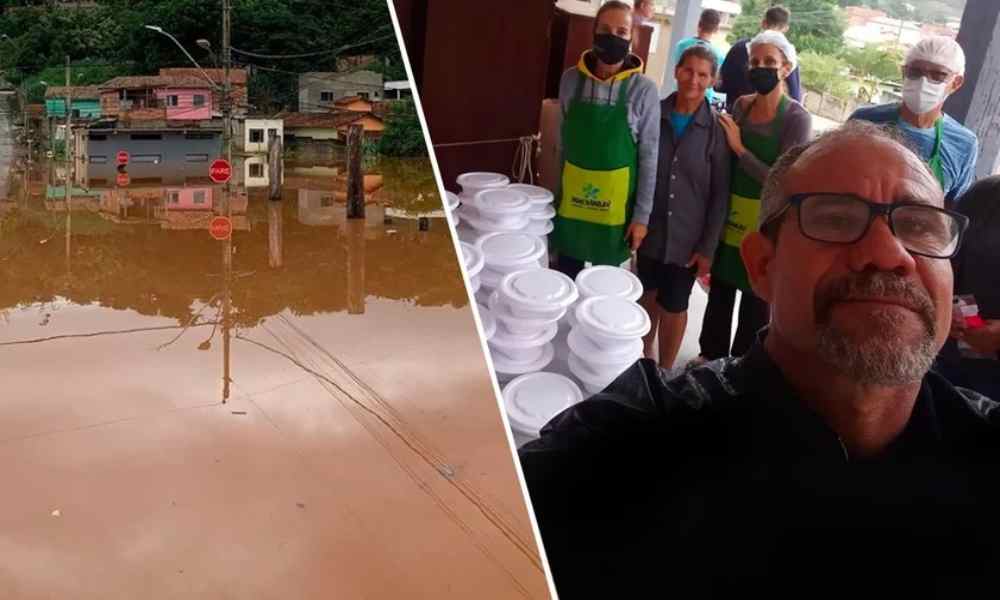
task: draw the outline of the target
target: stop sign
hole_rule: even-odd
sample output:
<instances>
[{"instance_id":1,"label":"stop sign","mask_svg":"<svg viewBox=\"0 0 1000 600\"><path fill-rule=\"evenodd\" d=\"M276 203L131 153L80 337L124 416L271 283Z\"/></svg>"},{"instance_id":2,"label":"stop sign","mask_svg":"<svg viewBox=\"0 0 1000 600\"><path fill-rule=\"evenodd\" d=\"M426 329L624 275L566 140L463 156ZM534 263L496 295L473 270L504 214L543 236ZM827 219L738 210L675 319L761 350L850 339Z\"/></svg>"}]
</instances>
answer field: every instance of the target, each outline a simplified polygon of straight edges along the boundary
<instances>
[{"instance_id":1,"label":"stop sign","mask_svg":"<svg viewBox=\"0 0 1000 600\"><path fill-rule=\"evenodd\" d=\"M126 173L119 173L116 177L116 184L120 187L124 187L129 185L130 181L129 175Z\"/></svg>"},{"instance_id":2,"label":"stop sign","mask_svg":"<svg viewBox=\"0 0 1000 600\"><path fill-rule=\"evenodd\" d=\"M232 224L229 218L222 216L215 216L210 223L209 230L211 236L217 240L225 240L230 238L232 231Z\"/></svg>"},{"instance_id":3,"label":"stop sign","mask_svg":"<svg viewBox=\"0 0 1000 600\"><path fill-rule=\"evenodd\" d=\"M116 161L118 165L126 165L129 160L129 155L127 151L121 150L117 152Z\"/></svg>"},{"instance_id":4,"label":"stop sign","mask_svg":"<svg viewBox=\"0 0 1000 600\"><path fill-rule=\"evenodd\" d=\"M232 173L232 168L229 162L223 159L216 159L211 163L209 171L209 177L214 183L221 184L228 182L230 180Z\"/></svg>"}]
</instances>

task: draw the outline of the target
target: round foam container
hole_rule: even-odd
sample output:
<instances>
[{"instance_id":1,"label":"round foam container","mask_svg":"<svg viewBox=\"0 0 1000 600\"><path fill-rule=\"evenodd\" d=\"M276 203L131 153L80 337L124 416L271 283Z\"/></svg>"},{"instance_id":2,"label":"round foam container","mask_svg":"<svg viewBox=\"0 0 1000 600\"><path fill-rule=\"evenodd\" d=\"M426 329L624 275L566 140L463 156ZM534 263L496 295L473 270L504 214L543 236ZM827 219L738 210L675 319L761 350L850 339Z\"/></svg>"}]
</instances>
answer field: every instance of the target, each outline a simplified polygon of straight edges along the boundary
<instances>
[{"instance_id":1,"label":"round foam container","mask_svg":"<svg viewBox=\"0 0 1000 600\"><path fill-rule=\"evenodd\" d=\"M540 431L548 421L563 411L584 400L583 394L578 385L565 376L546 372L536 372L517 377L505 386L502 392L505 408L515 441L518 446L538 437Z\"/></svg>"},{"instance_id":2,"label":"round foam container","mask_svg":"<svg viewBox=\"0 0 1000 600\"><path fill-rule=\"evenodd\" d=\"M643 292L643 287L638 277L628 270L617 267L604 265L590 267L583 270L577 275L575 282L578 288L581 298L587 298L601 296L615 296L634 302L638 301Z\"/></svg>"},{"instance_id":3,"label":"round foam container","mask_svg":"<svg viewBox=\"0 0 1000 600\"><path fill-rule=\"evenodd\" d=\"M555 270L535 268L511 273L505 276L497 289L501 300L510 308L510 312L515 316L533 319L543 319L558 320L578 298L578 292L574 283L568 276Z\"/></svg>"}]
</instances>

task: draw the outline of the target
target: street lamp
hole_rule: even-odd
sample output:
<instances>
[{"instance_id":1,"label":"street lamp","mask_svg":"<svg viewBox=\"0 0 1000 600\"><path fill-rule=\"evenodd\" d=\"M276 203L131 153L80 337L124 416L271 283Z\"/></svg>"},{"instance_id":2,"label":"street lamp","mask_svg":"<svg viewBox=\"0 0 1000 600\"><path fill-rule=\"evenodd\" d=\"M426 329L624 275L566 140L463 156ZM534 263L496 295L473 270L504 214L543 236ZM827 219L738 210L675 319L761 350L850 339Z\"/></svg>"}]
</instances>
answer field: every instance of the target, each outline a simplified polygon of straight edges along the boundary
<instances>
[{"instance_id":1,"label":"street lamp","mask_svg":"<svg viewBox=\"0 0 1000 600\"><path fill-rule=\"evenodd\" d=\"M156 32L166 36L174 42L182 51L185 55L199 70L207 81L212 85L213 89L218 89L218 85L212 80L204 70L175 37L158 26L150 25L144 25L145 28Z\"/></svg>"},{"instance_id":2,"label":"street lamp","mask_svg":"<svg viewBox=\"0 0 1000 600\"><path fill-rule=\"evenodd\" d=\"M210 41L206 39L196 39L196 44L207 52L209 56L212 61L215 68L218 68L218 57L214 52L211 45Z\"/></svg>"}]
</instances>

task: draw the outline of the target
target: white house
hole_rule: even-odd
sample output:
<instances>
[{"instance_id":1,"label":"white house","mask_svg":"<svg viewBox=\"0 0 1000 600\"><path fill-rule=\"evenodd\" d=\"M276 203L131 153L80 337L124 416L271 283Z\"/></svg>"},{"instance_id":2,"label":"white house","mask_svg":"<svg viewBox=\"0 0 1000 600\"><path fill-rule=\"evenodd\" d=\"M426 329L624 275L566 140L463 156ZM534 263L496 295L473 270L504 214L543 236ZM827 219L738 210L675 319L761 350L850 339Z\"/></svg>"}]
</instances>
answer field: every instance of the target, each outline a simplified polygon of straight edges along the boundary
<instances>
[{"instance_id":1,"label":"white house","mask_svg":"<svg viewBox=\"0 0 1000 600\"><path fill-rule=\"evenodd\" d=\"M248 117L244 122L243 133L243 140L244 150L249 153L266 153L268 150L268 141L271 133L275 133L280 141L284 135L284 125L282 119L272 119Z\"/></svg>"},{"instance_id":2,"label":"white house","mask_svg":"<svg viewBox=\"0 0 1000 600\"><path fill-rule=\"evenodd\" d=\"M384 88L385 92L384 97L386 100L395 99L399 99L412 96L411 86L409 80L404 80L400 81L390 81L385 83Z\"/></svg>"}]
</instances>

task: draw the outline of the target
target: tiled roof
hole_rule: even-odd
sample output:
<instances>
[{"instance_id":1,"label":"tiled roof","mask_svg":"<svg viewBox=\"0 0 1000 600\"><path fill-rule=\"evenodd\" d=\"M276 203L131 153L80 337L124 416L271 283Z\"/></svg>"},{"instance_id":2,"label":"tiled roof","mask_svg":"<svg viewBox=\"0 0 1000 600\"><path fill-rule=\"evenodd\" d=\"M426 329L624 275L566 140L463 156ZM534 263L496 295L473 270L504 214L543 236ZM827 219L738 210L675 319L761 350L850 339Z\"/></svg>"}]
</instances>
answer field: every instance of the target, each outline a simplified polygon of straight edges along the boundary
<instances>
[{"instance_id":1,"label":"tiled roof","mask_svg":"<svg viewBox=\"0 0 1000 600\"><path fill-rule=\"evenodd\" d=\"M364 113L351 111L341 111L343 112L320 113L304 113L296 112L280 113L274 118L279 118L283 120L285 129L294 128L310 127L317 128L336 128L354 122L363 118L368 113Z\"/></svg>"},{"instance_id":2,"label":"tiled roof","mask_svg":"<svg viewBox=\"0 0 1000 600\"><path fill-rule=\"evenodd\" d=\"M50 86L46 88L45 99L56 98L65 98L67 94L68 89L71 93L73 99L100 99L100 90L98 86Z\"/></svg>"},{"instance_id":3,"label":"tiled roof","mask_svg":"<svg viewBox=\"0 0 1000 600\"><path fill-rule=\"evenodd\" d=\"M119 89L132 89L174 87L199 88L212 88L212 84L207 81L202 77L174 76L159 76L127 76L114 78L99 86L100 90Z\"/></svg>"},{"instance_id":4,"label":"tiled roof","mask_svg":"<svg viewBox=\"0 0 1000 600\"><path fill-rule=\"evenodd\" d=\"M203 74L196 68L161 68L159 72L161 76L173 76L194 77L204 79ZM230 69L230 82L237 85L246 85L248 78L246 69ZM224 69L204 69L205 73L216 83L221 84L224 80Z\"/></svg>"}]
</instances>

